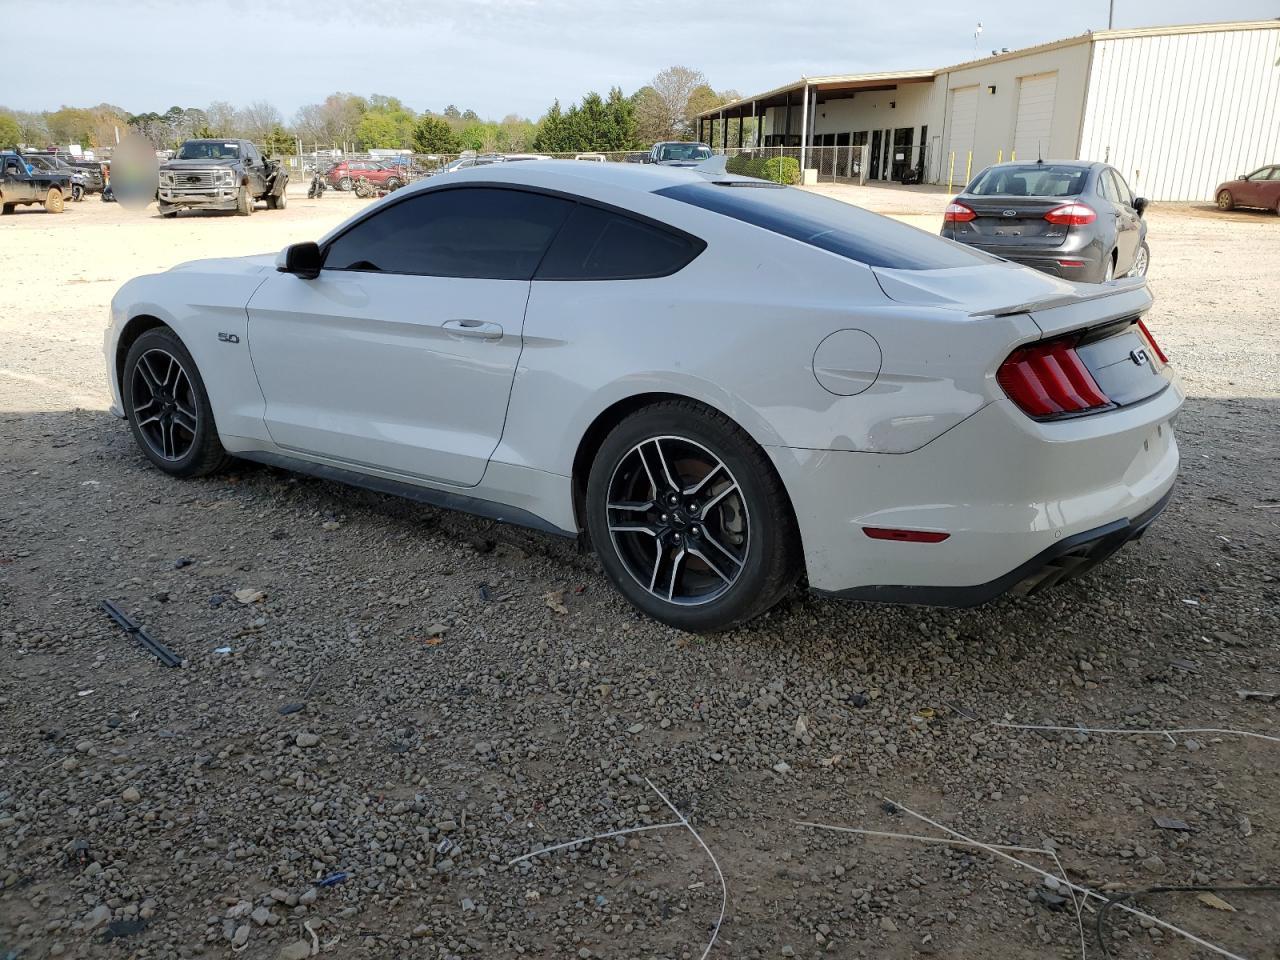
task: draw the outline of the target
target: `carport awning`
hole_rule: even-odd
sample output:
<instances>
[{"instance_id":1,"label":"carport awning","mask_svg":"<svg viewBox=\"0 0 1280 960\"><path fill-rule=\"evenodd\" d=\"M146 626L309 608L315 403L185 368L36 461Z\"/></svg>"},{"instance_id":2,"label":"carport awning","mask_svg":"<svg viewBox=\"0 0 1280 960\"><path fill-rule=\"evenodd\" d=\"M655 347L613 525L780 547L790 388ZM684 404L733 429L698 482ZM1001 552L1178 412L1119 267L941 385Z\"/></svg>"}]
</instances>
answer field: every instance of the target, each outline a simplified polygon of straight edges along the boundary
<instances>
[{"instance_id":1,"label":"carport awning","mask_svg":"<svg viewBox=\"0 0 1280 960\"><path fill-rule=\"evenodd\" d=\"M850 98L859 92L895 89L904 83L928 83L934 80L937 71L921 70L881 73L808 78L750 97L746 97L700 113L696 119L709 119L749 117L770 107L784 106L789 102L796 106L802 102L805 88L817 91L819 102Z\"/></svg>"}]
</instances>

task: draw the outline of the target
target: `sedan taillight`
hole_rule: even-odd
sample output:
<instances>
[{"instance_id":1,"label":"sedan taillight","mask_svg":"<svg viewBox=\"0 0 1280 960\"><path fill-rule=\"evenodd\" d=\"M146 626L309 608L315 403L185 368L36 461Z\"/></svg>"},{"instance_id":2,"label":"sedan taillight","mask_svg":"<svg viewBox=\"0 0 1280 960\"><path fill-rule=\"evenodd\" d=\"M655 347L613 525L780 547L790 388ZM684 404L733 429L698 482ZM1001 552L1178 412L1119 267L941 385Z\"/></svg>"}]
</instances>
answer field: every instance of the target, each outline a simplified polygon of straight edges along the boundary
<instances>
[{"instance_id":1,"label":"sedan taillight","mask_svg":"<svg viewBox=\"0 0 1280 960\"><path fill-rule=\"evenodd\" d=\"M944 222L968 222L976 219L976 213L970 208L958 202L952 201L946 208L944 214Z\"/></svg>"},{"instance_id":2,"label":"sedan taillight","mask_svg":"<svg viewBox=\"0 0 1280 960\"><path fill-rule=\"evenodd\" d=\"M1041 419L1105 408L1112 404L1075 351L1075 338L1033 344L1017 349L1006 359L997 372L997 381L1014 403L1031 417Z\"/></svg>"},{"instance_id":3,"label":"sedan taillight","mask_svg":"<svg viewBox=\"0 0 1280 960\"><path fill-rule=\"evenodd\" d=\"M1168 359L1164 352L1155 340L1143 320L1138 320L1137 323L1141 335L1147 344L1154 351L1162 366L1168 364Z\"/></svg>"},{"instance_id":4,"label":"sedan taillight","mask_svg":"<svg viewBox=\"0 0 1280 960\"><path fill-rule=\"evenodd\" d=\"M1044 214L1044 220L1057 225L1085 225L1096 221L1096 212L1086 204L1077 202L1060 205Z\"/></svg>"}]
</instances>

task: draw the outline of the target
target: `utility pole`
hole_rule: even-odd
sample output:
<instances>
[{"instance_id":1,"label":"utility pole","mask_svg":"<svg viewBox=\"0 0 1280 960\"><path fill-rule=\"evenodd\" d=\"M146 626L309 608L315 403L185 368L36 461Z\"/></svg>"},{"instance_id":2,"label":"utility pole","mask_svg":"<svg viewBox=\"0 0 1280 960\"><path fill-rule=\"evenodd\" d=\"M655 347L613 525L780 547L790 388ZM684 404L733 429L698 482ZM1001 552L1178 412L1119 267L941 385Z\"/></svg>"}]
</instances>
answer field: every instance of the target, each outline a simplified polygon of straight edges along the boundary
<instances>
[{"instance_id":1,"label":"utility pole","mask_svg":"<svg viewBox=\"0 0 1280 960\"><path fill-rule=\"evenodd\" d=\"M1114 20L1115 0L1110 0L1109 5L1108 30L1113 29Z\"/></svg>"}]
</instances>

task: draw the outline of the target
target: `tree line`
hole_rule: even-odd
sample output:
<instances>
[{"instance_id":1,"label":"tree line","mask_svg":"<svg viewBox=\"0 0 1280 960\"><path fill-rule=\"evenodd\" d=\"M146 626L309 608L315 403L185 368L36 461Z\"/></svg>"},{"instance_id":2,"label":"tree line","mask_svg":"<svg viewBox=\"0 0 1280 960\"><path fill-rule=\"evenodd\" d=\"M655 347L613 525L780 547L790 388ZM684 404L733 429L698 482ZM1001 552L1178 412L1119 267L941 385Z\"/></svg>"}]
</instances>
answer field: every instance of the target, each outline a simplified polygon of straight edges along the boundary
<instances>
[{"instance_id":1,"label":"tree line","mask_svg":"<svg viewBox=\"0 0 1280 960\"><path fill-rule=\"evenodd\" d=\"M331 150L409 149L419 153L498 152L567 152L639 150L661 140L692 139L696 133L694 115L738 97L734 91L715 92L701 72L684 66L672 66L629 96L615 86L604 96L592 91L564 109L557 99L536 123L513 113L500 120L482 119L475 111L450 104L440 111L416 112L395 96L335 92L320 102L301 107L289 123L272 103L260 100L240 107L218 100L202 108L174 106L165 111L133 114L108 102L86 108L65 106L55 111L23 111L0 107L0 149L23 145L36 146L77 144L85 148L110 146L130 131L140 133L160 149L171 149L190 138L243 138L252 140L273 156L294 154L300 141L304 151Z\"/></svg>"}]
</instances>

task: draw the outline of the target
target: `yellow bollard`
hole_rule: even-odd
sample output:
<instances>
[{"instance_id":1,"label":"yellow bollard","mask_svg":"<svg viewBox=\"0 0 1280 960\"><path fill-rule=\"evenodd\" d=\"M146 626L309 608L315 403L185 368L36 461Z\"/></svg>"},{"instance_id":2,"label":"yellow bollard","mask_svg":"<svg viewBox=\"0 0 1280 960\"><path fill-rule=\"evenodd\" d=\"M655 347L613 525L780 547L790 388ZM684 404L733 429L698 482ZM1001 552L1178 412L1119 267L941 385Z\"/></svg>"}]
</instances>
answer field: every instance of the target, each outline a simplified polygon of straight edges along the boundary
<instances>
[{"instance_id":1,"label":"yellow bollard","mask_svg":"<svg viewBox=\"0 0 1280 960\"><path fill-rule=\"evenodd\" d=\"M953 193L954 174L955 166L955 153L953 150L950 154L948 186L948 192Z\"/></svg>"},{"instance_id":2,"label":"yellow bollard","mask_svg":"<svg viewBox=\"0 0 1280 960\"><path fill-rule=\"evenodd\" d=\"M1016 151L1011 151L1011 162L1016 162Z\"/></svg>"},{"instance_id":3,"label":"yellow bollard","mask_svg":"<svg viewBox=\"0 0 1280 960\"><path fill-rule=\"evenodd\" d=\"M965 182L966 186L970 181L971 177L972 159L973 158L972 151L969 151L967 155Z\"/></svg>"},{"instance_id":4,"label":"yellow bollard","mask_svg":"<svg viewBox=\"0 0 1280 960\"><path fill-rule=\"evenodd\" d=\"M1001 148L998 152L997 161L998 164L1003 162L1003 151ZM1012 156L1011 159L1012 161Z\"/></svg>"}]
</instances>

